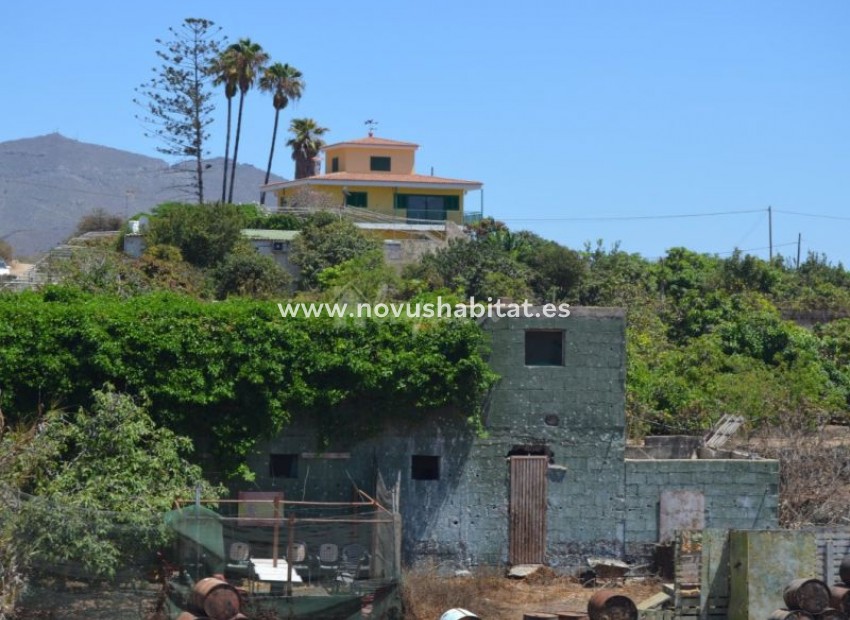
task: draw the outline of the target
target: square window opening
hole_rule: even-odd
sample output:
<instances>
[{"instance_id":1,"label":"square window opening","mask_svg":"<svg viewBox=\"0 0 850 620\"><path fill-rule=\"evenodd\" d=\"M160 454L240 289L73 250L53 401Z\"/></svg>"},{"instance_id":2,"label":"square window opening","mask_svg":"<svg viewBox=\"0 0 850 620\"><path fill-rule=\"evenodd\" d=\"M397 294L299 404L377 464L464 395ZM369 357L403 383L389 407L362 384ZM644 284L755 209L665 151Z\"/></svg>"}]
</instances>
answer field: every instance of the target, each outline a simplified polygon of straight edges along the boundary
<instances>
[{"instance_id":1,"label":"square window opening","mask_svg":"<svg viewBox=\"0 0 850 620\"><path fill-rule=\"evenodd\" d=\"M298 458L298 454L270 454L269 464L270 476L274 478L298 478L297 472Z\"/></svg>"},{"instance_id":2,"label":"square window opening","mask_svg":"<svg viewBox=\"0 0 850 620\"><path fill-rule=\"evenodd\" d=\"M440 457L428 455L412 455L411 464L411 476L413 480L439 480L440 476Z\"/></svg>"},{"instance_id":3,"label":"square window opening","mask_svg":"<svg viewBox=\"0 0 850 620\"><path fill-rule=\"evenodd\" d=\"M355 192L345 191L346 201L346 205L351 207L366 208L368 207L368 192Z\"/></svg>"},{"instance_id":4,"label":"square window opening","mask_svg":"<svg viewBox=\"0 0 850 620\"><path fill-rule=\"evenodd\" d=\"M564 366L563 342L565 333L561 330L527 330L525 334L525 366Z\"/></svg>"},{"instance_id":5,"label":"square window opening","mask_svg":"<svg viewBox=\"0 0 850 620\"><path fill-rule=\"evenodd\" d=\"M375 156L370 156L370 171L391 171L391 157Z\"/></svg>"}]
</instances>

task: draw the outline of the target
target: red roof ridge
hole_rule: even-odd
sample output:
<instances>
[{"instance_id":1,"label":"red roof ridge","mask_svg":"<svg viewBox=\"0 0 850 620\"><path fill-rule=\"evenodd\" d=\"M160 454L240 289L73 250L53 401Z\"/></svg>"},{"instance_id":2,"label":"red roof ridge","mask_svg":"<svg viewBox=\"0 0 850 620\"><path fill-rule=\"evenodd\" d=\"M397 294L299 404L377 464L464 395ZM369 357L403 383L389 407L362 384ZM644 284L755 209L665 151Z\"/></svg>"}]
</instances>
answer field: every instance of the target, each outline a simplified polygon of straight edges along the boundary
<instances>
[{"instance_id":1,"label":"red roof ridge","mask_svg":"<svg viewBox=\"0 0 850 620\"><path fill-rule=\"evenodd\" d=\"M393 140L371 136L363 138L335 143L324 147L325 150L346 145L373 146L402 147L411 148L418 148L419 145L411 142L408 142Z\"/></svg>"}]
</instances>

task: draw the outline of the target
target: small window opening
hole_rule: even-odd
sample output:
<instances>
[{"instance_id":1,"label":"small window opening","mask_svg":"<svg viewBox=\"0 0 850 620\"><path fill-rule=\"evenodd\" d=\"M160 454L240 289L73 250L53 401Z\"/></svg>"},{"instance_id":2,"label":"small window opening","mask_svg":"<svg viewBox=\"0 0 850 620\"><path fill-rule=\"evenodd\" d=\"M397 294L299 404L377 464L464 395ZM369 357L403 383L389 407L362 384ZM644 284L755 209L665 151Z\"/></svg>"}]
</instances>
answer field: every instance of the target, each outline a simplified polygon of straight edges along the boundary
<instances>
[{"instance_id":1,"label":"small window opening","mask_svg":"<svg viewBox=\"0 0 850 620\"><path fill-rule=\"evenodd\" d=\"M339 172L339 158L337 157L333 157L331 161L331 172Z\"/></svg>"},{"instance_id":2,"label":"small window opening","mask_svg":"<svg viewBox=\"0 0 850 620\"><path fill-rule=\"evenodd\" d=\"M527 330L525 334L525 366L564 366L563 347L564 332L560 330Z\"/></svg>"},{"instance_id":3,"label":"small window opening","mask_svg":"<svg viewBox=\"0 0 850 620\"><path fill-rule=\"evenodd\" d=\"M270 476L274 478L297 478L297 472L298 454L271 454L269 462Z\"/></svg>"},{"instance_id":4,"label":"small window opening","mask_svg":"<svg viewBox=\"0 0 850 620\"><path fill-rule=\"evenodd\" d=\"M372 156L370 159L370 171L391 171L391 157L376 156Z\"/></svg>"},{"instance_id":5,"label":"small window opening","mask_svg":"<svg viewBox=\"0 0 850 620\"><path fill-rule=\"evenodd\" d=\"M411 477L415 480L439 480L440 476L440 457L428 455L412 455L411 464Z\"/></svg>"}]
</instances>

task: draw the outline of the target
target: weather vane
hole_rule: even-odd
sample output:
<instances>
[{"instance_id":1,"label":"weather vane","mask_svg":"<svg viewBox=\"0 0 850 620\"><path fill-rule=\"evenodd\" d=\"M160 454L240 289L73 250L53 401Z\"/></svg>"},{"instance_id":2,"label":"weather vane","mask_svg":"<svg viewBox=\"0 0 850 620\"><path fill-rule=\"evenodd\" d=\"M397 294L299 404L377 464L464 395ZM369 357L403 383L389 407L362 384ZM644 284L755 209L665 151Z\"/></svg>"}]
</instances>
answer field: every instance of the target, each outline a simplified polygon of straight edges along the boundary
<instances>
[{"instance_id":1,"label":"weather vane","mask_svg":"<svg viewBox=\"0 0 850 620\"><path fill-rule=\"evenodd\" d=\"M372 119L367 119L364 124L369 128L368 131L368 135L369 137L373 137L376 126L377 127L378 123L377 121Z\"/></svg>"}]
</instances>

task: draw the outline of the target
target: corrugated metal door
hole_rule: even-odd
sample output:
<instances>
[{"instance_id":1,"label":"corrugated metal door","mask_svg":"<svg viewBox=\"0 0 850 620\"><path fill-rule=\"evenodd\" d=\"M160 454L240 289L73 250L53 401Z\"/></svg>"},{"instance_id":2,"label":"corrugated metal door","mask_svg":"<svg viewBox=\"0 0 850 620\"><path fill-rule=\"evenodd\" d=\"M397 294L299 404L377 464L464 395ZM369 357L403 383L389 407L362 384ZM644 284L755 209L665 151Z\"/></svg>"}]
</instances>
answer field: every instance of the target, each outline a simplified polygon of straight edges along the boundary
<instances>
[{"instance_id":1,"label":"corrugated metal door","mask_svg":"<svg viewBox=\"0 0 850 620\"><path fill-rule=\"evenodd\" d=\"M544 564L546 545L547 472L548 464L548 456L511 456L510 461L510 491L509 562L514 565L523 564Z\"/></svg>"}]
</instances>

